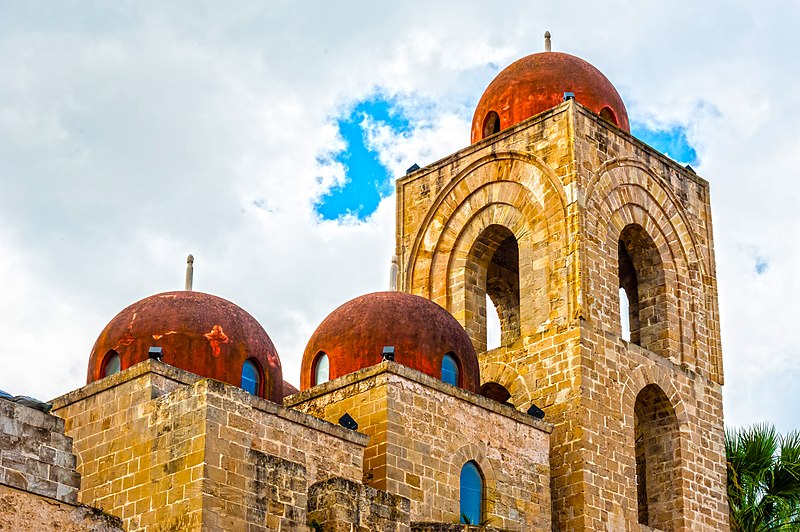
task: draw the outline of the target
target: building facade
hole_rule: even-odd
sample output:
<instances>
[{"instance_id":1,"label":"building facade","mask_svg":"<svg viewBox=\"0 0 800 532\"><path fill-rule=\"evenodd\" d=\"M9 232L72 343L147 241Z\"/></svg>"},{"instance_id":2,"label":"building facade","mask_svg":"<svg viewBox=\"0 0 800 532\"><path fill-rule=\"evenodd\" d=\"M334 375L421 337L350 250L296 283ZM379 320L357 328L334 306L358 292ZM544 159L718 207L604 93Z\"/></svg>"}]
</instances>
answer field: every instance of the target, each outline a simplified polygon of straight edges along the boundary
<instances>
[{"instance_id":1,"label":"building facade","mask_svg":"<svg viewBox=\"0 0 800 532\"><path fill-rule=\"evenodd\" d=\"M721 388L723 380L708 182L631 136L625 104L605 76L582 59L548 50L513 63L490 84L475 110L470 147L397 180L396 291L363 295L335 310L314 333L303 356L299 390L284 382L280 361L266 331L245 311L220 298L195 292L157 294L125 308L102 332L90 356L87 386L54 400L53 410L71 441L80 478L78 500L120 518L124 530L397 530L715 531L728 529ZM497 311L501 327L500 346L487 350L487 313Z\"/></svg>"}]
</instances>

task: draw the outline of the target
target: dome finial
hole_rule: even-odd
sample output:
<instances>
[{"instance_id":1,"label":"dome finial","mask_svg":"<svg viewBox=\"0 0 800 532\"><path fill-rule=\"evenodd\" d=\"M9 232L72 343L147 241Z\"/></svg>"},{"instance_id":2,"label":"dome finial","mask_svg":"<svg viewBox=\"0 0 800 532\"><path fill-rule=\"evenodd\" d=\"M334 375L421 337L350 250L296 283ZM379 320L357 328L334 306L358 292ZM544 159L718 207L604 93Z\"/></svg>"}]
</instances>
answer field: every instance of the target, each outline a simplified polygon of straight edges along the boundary
<instances>
[{"instance_id":1,"label":"dome finial","mask_svg":"<svg viewBox=\"0 0 800 532\"><path fill-rule=\"evenodd\" d=\"M193 279L193 266L194 258L192 254L189 254L187 258L187 262L185 282L185 291L192 291Z\"/></svg>"},{"instance_id":2,"label":"dome finial","mask_svg":"<svg viewBox=\"0 0 800 532\"><path fill-rule=\"evenodd\" d=\"M392 257L390 269L390 291L397 291L398 282L399 266L399 261L397 255L393 255Z\"/></svg>"},{"instance_id":3,"label":"dome finial","mask_svg":"<svg viewBox=\"0 0 800 532\"><path fill-rule=\"evenodd\" d=\"M546 31L544 35L545 41L545 52L550 52L551 50L551 35L549 31Z\"/></svg>"}]
</instances>

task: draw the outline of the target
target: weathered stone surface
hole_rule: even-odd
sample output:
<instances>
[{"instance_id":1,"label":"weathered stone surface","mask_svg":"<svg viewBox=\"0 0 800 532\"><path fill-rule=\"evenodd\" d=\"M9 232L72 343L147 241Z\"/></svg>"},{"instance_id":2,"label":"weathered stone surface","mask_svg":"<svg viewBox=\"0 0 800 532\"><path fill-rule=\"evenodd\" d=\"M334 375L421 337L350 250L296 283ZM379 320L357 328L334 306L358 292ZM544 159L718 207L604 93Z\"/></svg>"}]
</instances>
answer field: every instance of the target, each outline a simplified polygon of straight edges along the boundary
<instances>
[{"instance_id":1,"label":"weathered stone surface","mask_svg":"<svg viewBox=\"0 0 800 532\"><path fill-rule=\"evenodd\" d=\"M54 401L54 412L64 418L79 457L78 468L83 477L79 500L122 518L126 530L302 530L306 523L307 485L332 476L361 481L363 452L368 437L251 395L237 387L210 380L198 380L194 375L155 361L146 361L109 379L93 383Z\"/></svg>"},{"instance_id":2,"label":"weathered stone surface","mask_svg":"<svg viewBox=\"0 0 800 532\"><path fill-rule=\"evenodd\" d=\"M74 471L75 457L72 451L72 441L63 435L64 427L63 420L51 414L45 413L12 401L0 398L0 483L69 503L76 503L80 480L80 475Z\"/></svg>"},{"instance_id":3,"label":"weathered stone surface","mask_svg":"<svg viewBox=\"0 0 800 532\"><path fill-rule=\"evenodd\" d=\"M659 490L669 490L671 519L658 525L667 530L727 530L721 389L723 379L708 182L571 101L570 101L398 180L398 224L399 288L430 298L449 310L467 330L480 355L482 384L495 383L508 389L511 403L522 411L536 403L556 426L552 434L551 461L554 527L558 530L639 530L635 432L648 421L633 414L638 395L646 386L655 385L666 395L677 420L676 455L669 488L651 486L649 496L661 501ZM486 352L486 294L500 314L503 346ZM621 339L620 287L633 299L630 342Z\"/></svg>"},{"instance_id":4,"label":"weathered stone surface","mask_svg":"<svg viewBox=\"0 0 800 532\"><path fill-rule=\"evenodd\" d=\"M499 527L521 531L550 530L549 433L550 425L492 400L446 384L412 369L392 362L385 362L288 398L293 406L323 419L336 420L347 411L359 424L359 430L370 436L364 459L364 484L410 499L410 520L455 523L459 518L459 486L461 467L472 459L479 465L486 484L485 514Z\"/></svg>"},{"instance_id":5,"label":"weathered stone surface","mask_svg":"<svg viewBox=\"0 0 800 532\"><path fill-rule=\"evenodd\" d=\"M75 505L43 497L37 494L20 490L0 484L0 530L12 532L37 532L48 531L75 532L119 532L123 530L121 520L89 507Z\"/></svg>"},{"instance_id":6,"label":"weathered stone surface","mask_svg":"<svg viewBox=\"0 0 800 532\"><path fill-rule=\"evenodd\" d=\"M365 486L359 482L355 482L340 478L332 478L314 484L309 488L308 519L311 530L323 530L327 532L370 532L374 531L391 532L409 532L409 499Z\"/></svg>"}]
</instances>

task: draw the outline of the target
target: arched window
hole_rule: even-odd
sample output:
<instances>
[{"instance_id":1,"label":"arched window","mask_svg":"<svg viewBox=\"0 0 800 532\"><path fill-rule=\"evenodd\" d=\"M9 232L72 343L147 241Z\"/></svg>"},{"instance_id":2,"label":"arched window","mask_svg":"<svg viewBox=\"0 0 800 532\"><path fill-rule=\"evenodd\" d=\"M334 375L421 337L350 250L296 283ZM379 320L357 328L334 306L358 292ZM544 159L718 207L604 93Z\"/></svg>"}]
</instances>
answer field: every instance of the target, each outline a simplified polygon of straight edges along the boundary
<instances>
[{"instance_id":1,"label":"arched window","mask_svg":"<svg viewBox=\"0 0 800 532\"><path fill-rule=\"evenodd\" d=\"M121 370L121 362L120 358L118 354L115 350L109 350L106 355L103 364L103 369L102 376L107 377L116 373Z\"/></svg>"},{"instance_id":2,"label":"arched window","mask_svg":"<svg viewBox=\"0 0 800 532\"><path fill-rule=\"evenodd\" d=\"M654 384L650 384L642 389L637 396L634 409L634 421L638 523L660 530L669 531L679 528L681 511L677 490L680 483L680 460L678 451L680 435L677 417L669 399L660 387Z\"/></svg>"},{"instance_id":3,"label":"arched window","mask_svg":"<svg viewBox=\"0 0 800 532\"><path fill-rule=\"evenodd\" d=\"M486 315L493 311L486 306L493 306L499 319L501 345L509 345L518 339L520 334L520 276L519 247L517 239L509 229L500 225L492 224L485 229L472 245L465 273L467 306L474 306L475 310L464 325L478 353L486 351L488 343L487 327L489 323Z\"/></svg>"},{"instance_id":4,"label":"arched window","mask_svg":"<svg viewBox=\"0 0 800 532\"><path fill-rule=\"evenodd\" d=\"M618 121L617 121L615 113L611 109L611 108L607 106L601 109L599 114L601 118L615 125L618 125Z\"/></svg>"},{"instance_id":5,"label":"arched window","mask_svg":"<svg viewBox=\"0 0 800 532\"><path fill-rule=\"evenodd\" d=\"M660 253L653 240L639 224L629 224L621 233L618 244L618 251L620 310L627 308L627 328L630 342L663 356L668 356L669 348L669 339L666 316L667 294L664 271ZM626 330L624 317L620 318L620 332L624 338Z\"/></svg>"},{"instance_id":6,"label":"arched window","mask_svg":"<svg viewBox=\"0 0 800 532\"><path fill-rule=\"evenodd\" d=\"M313 368L313 384L316 385L322 384L329 381L329 359L327 354L323 352L320 352L315 360Z\"/></svg>"},{"instance_id":7,"label":"arched window","mask_svg":"<svg viewBox=\"0 0 800 532\"><path fill-rule=\"evenodd\" d=\"M460 522L473 525L479 525L482 520L483 494L483 477L477 464L473 461L469 461L462 466L460 477Z\"/></svg>"},{"instance_id":8,"label":"arched window","mask_svg":"<svg viewBox=\"0 0 800 532\"><path fill-rule=\"evenodd\" d=\"M251 359L247 359L242 366L241 385L242 389L256 396L260 396L261 380L261 373L257 364Z\"/></svg>"},{"instance_id":9,"label":"arched window","mask_svg":"<svg viewBox=\"0 0 800 532\"><path fill-rule=\"evenodd\" d=\"M484 120L483 127L483 138L485 138L499 132L500 130L500 122L499 115L494 111L490 111L486 116Z\"/></svg>"},{"instance_id":10,"label":"arched window","mask_svg":"<svg viewBox=\"0 0 800 532\"><path fill-rule=\"evenodd\" d=\"M459 386L459 368L458 363L453 353L448 353L443 356L442 363L441 380L446 383L456 386Z\"/></svg>"}]
</instances>

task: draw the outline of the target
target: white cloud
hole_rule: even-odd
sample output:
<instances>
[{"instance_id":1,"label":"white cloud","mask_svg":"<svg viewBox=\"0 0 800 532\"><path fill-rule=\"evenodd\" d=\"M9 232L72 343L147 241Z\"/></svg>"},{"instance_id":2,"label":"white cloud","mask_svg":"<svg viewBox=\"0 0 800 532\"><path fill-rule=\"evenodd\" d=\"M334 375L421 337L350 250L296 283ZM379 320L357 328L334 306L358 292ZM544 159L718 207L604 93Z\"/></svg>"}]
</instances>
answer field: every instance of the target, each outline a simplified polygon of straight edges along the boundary
<instances>
[{"instance_id":1,"label":"white cloud","mask_svg":"<svg viewBox=\"0 0 800 532\"><path fill-rule=\"evenodd\" d=\"M800 300L797 208L800 159L800 68L794 56L800 41L794 26L800 7L784 2L625 3L507 4L500 10L486 2L330 3L239 3L228 7L210 3L118 3L102 6L58 4L48 14L36 4L6 5L0 18L0 228L0 314L8 336L0 360L2 389L47 398L81 385L88 353L103 324L129 303L148 294L181 287L186 253L196 254L196 287L228 298L250 311L267 329L281 352L287 379L297 384L300 352L315 325L338 304L361 293L385 288L394 241L394 198L386 198L367 223L320 222L313 210L314 199L342 179L341 169L320 166L316 157L341 146L331 118L377 88L408 98L415 128L400 140L377 126L369 137L386 164L399 176L413 163L426 164L468 144L472 108L499 67L541 48L544 29L552 31L554 48L582 56L600 68L618 86L634 119L686 126L699 158L698 172L712 183L726 373L727 420L743 424L763 414L783 428L800 427L800 415L788 400L800 375L800 354L793 337L793 302ZM763 276L754 274L753 249L771 264Z\"/></svg>"}]
</instances>

